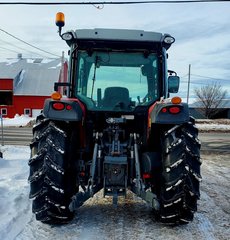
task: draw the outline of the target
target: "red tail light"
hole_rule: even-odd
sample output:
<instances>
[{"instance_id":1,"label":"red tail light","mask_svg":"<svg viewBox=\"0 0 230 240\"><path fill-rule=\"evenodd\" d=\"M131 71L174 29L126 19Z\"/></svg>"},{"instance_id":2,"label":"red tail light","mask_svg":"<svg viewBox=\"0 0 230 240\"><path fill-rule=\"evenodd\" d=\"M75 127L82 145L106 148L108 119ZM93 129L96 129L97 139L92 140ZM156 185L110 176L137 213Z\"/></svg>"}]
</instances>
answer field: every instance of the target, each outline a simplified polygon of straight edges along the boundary
<instances>
[{"instance_id":1,"label":"red tail light","mask_svg":"<svg viewBox=\"0 0 230 240\"><path fill-rule=\"evenodd\" d=\"M180 112L180 108L178 107L170 107L169 110L170 113L175 114L176 114Z\"/></svg>"},{"instance_id":2,"label":"red tail light","mask_svg":"<svg viewBox=\"0 0 230 240\"><path fill-rule=\"evenodd\" d=\"M72 106L71 105L67 105L66 108L66 110L72 110Z\"/></svg>"},{"instance_id":3,"label":"red tail light","mask_svg":"<svg viewBox=\"0 0 230 240\"><path fill-rule=\"evenodd\" d=\"M149 173L144 173L143 175L143 179L147 179L152 178L152 175Z\"/></svg>"},{"instance_id":4,"label":"red tail light","mask_svg":"<svg viewBox=\"0 0 230 240\"><path fill-rule=\"evenodd\" d=\"M85 171L84 173L83 171L78 174L82 177L86 176L85 175Z\"/></svg>"},{"instance_id":5,"label":"red tail light","mask_svg":"<svg viewBox=\"0 0 230 240\"><path fill-rule=\"evenodd\" d=\"M63 110L65 108L65 104L60 102L55 102L57 103L53 103L53 106L52 104L53 109L58 110Z\"/></svg>"}]
</instances>

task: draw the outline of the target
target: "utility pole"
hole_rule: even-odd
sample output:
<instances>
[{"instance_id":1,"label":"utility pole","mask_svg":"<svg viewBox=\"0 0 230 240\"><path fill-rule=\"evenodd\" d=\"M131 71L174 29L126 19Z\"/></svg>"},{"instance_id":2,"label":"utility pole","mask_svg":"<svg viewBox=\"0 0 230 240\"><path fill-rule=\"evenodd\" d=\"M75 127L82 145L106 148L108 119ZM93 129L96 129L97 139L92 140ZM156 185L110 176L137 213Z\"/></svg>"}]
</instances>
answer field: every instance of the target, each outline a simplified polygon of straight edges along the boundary
<instances>
[{"instance_id":1,"label":"utility pole","mask_svg":"<svg viewBox=\"0 0 230 240\"><path fill-rule=\"evenodd\" d=\"M62 51L61 64L61 82L64 82L64 51ZM65 87L62 87L61 89L61 93L64 94L65 94Z\"/></svg>"},{"instance_id":2,"label":"utility pole","mask_svg":"<svg viewBox=\"0 0 230 240\"><path fill-rule=\"evenodd\" d=\"M189 102L189 95L190 87L190 83L191 69L191 64L189 64L189 68L188 77L188 83L187 96L187 105Z\"/></svg>"},{"instance_id":3,"label":"utility pole","mask_svg":"<svg viewBox=\"0 0 230 240\"><path fill-rule=\"evenodd\" d=\"M4 146L4 140L3 127L3 117L0 113L1 128L1 136L2 146Z\"/></svg>"},{"instance_id":4,"label":"utility pole","mask_svg":"<svg viewBox=\"0 0 230 240\"><path fill-rule=\"evenodd\" d=\"M0 116L1 123L2 137L2 146L4 146L4 142L3 131L3 119L1 113ZM1 148L0 150L0 158L3 158L3 153L1 152Z\"/></svg>"},{"instance_id":5,"label":"utility pole","mask_svg":"<svg viewBox=\"0 0 230 240\"><path fill-rule=\"evenodd\" d=\"M64 51L62 51L61 64L61 82L64 82Z\"/></svg>"}]
</instances>

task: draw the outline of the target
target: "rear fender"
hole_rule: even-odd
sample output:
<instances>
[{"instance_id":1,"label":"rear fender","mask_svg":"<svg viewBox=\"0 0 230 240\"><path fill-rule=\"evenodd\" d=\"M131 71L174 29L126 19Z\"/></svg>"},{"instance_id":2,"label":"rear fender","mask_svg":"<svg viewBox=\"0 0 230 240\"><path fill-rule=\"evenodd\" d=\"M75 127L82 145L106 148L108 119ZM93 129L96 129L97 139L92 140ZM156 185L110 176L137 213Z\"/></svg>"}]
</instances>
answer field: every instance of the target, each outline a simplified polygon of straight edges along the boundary
<instances>
[{"instance_id":1,"label":"rear fender","mask_svg":"<svg viewBox=\"0 0 230 240\"><path fill-rule=\"evenodd\" d=\"M176 104L160 102L156 102L149 110L149 117L151 121L151 123L162 124L181 124L189 121L189 111L188 104L184 103ZM179 112L178 110L179 108Z\"/></svg>"},{"instance_id":2,"label":"rear fender","mask_svg":"<svg viewBox=\"0 0 230 240\"><path fill-rule=\"evenodd\" d=\"M71 99L67 98L67 99L56 100L50 99L46 99L44 105L43 111L43 115L47 118L54 120L67 121L83 121L85 114L85 108L83 104L77 99Z\"/></svg>"}]
</instances>

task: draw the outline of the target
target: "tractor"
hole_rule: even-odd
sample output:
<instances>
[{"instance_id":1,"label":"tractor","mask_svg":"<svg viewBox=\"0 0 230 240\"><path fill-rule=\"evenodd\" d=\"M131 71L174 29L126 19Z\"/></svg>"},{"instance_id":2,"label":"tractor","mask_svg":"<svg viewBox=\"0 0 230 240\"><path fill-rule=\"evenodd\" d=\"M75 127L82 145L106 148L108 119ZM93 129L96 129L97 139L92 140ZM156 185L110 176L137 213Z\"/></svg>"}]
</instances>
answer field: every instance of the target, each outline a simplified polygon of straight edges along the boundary
<instances>
[{"instance_id":1,"label":"tractor","mask_svg":"<svg viewBox=\"0 0 230 240\"><path fill-rule=\"evenodd\" d=\"M200 143L195 121L189 114L188 104L182 102L181 98L177 96L170 98L170 94L178 93L179 83L179 78L175 72L167 69L168 50L175 39L169 34L139 30L117 29L80 29L61 33L65 22L63 13L57 13L56 20L59 34L69 47L68 78L67 82L57 82L54 86L55 92L45 101L44 106L33 127L33 138L30 145L31 155L29 162L30 171L29 175L30 191L29 197L32 201L32 211L35 215L37 220L47 224L67 223L74 217L76 210L99 191L103 191L104 196L111 196L111 205L117 206L120 197L126 197L127 191L131 191L150 205L157 220L171 224L186 224L193 220L193 216L197 209L197 201L200 195L199 186L201 180L200 169Z\"/></svg>"}]
</instances>

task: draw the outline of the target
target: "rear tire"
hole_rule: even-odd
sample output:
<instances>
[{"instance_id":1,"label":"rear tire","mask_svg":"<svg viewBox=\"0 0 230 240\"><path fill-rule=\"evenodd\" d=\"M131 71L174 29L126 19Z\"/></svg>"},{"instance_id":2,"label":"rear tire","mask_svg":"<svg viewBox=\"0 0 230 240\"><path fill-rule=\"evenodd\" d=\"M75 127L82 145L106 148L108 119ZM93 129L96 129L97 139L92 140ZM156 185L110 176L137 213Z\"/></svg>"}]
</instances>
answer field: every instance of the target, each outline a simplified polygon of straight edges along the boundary
<instances>
[{"instance_id":1,"label":"rear tire","mask_svg":"<svg viewBox=\"0 0 230 240\"><path fill-rule=\"evenodd\" d=\"M33 139L31 145L31 157L29 161L30 171L29 177L30 189L30 193L29 197L33 200L32 207L32 211L36 214L36 219L45 223L55 224L69 222L73 217L73 213L69 211L68 207L71 201L71 198L78 190L76 174L76 169L71 152L70 141L71 137L70 130L67 123L47 120L41 115L37 117L36 124L33 129Z\"/></svg>"},{"instance_id":2,"label":"rear tire","mask_svg":"<svg viewBox=\"0 0 230 240\"><path fill-rule=\"evenodd\" d=\"M200 197L199 186L199 182L201 181L200 170L200 143L197 137L198 135L198 131L194 124L194 120L191 118L189 122L182 125L177 125L166 131L162 137L162 183L160 197L161 201L160 218L162 222L180 224L185 224L193 220L194 213L197 209L197 201Z\"/></svg>"}]
</instances>

